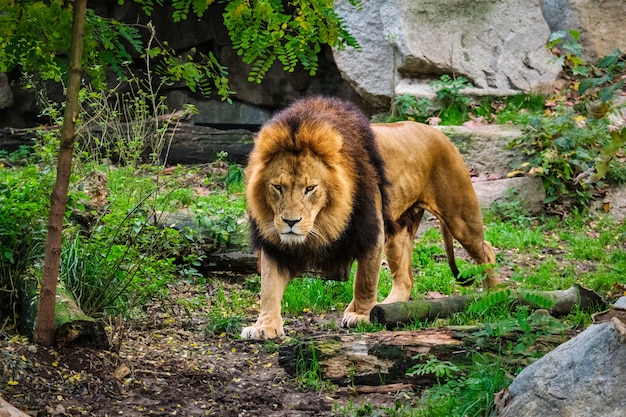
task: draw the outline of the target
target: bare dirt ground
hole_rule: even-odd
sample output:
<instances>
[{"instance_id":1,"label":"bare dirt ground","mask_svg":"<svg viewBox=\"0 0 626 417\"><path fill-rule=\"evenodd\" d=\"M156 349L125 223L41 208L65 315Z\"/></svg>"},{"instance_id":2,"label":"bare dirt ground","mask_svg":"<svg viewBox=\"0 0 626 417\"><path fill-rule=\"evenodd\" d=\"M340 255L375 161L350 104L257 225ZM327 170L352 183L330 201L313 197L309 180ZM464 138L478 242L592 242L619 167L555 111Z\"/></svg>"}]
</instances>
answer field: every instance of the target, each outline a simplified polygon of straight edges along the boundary
<instances>
[{"instance_id":1,"label":"bare dirt ground","mask_svg":"<svg viewBox=\"0 0 626 417\"><path fill-rule=\"evenodd\" d=\"M188 312L177 303L156 302L147 306L144 318L120 326L110 325L107 330L113 337L113 349L105 350L87 346L70 346L52 349L32 345L26 338L0 331L0 392L5 400L26 413L35 416L264 416L333 416L349 405L370 403L375 407L394 407L394 401L411 397L411 392L394 392L356 395L353 387L340 387L320 393L302 389L296 379L285 372L278 364L278 350L270 344L246 341L227 335L216 335L205 330L209 314L201 307ZM324 322L340 319L340 312L323 316L309 314L289 318L289 331L308 335L321 334ZM181 283L171 290L171 298L193 298L207 289L202 286Z\"/></svg>"}]
</instances>

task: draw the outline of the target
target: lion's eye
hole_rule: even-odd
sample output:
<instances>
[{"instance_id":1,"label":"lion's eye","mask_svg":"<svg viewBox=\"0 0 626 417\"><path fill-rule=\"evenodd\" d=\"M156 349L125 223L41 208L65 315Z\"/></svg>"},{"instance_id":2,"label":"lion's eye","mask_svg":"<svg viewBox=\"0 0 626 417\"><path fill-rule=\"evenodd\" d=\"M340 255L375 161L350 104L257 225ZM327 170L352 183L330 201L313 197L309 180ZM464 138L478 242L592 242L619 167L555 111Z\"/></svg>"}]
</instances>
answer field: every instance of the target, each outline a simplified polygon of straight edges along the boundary
<instances>
[{"instance_id":1,"label":"lion's eye","mask_svg":"<svg viewBox=\"0 0 626 417\"><path fill-rule=\"evenodd\" d=\"M282 186L277 184L272 184L272 187L280 194L282 194Z\"/></svg>"},{"instance_id":2,"label":"lion's eye","mask_svg":"<svg viewBox=\"0 0 626 417\"><path fill-rule=\"evenodd\" d=\"M315 188L318 186L314 185L310 185L305 188L305 194L308 194L315 190Z\"/></svg>"}]
</instances>

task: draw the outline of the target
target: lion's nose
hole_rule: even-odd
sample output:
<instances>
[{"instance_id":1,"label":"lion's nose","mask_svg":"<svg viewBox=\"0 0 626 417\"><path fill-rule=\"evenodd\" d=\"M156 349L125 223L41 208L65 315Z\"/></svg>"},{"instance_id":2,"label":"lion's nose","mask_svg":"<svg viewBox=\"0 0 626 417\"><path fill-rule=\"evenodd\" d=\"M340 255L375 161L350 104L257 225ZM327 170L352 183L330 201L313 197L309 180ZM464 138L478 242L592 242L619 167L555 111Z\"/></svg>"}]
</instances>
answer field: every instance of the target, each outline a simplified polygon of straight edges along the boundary
<instances>
[{"instance_id":1,"label":"lion's nose","mask_svg":"<svg viewBox=\"0 0 626 417\"><path fill-rule=\"evenodd\" d=\"M296 220L294 220L282 218L283 222L285 222L289 227L293 227L296 224L301 221L301 218Z\"/></svg>"}]
</instances>

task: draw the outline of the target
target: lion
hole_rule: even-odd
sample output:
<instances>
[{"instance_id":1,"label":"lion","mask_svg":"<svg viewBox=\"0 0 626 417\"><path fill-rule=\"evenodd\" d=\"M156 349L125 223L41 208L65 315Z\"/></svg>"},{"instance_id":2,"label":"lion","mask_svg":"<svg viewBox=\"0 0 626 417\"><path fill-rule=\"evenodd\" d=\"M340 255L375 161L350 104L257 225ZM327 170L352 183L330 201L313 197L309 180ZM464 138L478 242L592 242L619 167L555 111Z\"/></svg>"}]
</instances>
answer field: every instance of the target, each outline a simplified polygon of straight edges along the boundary
<instances>
[{"instance_id":1,"label":"lion","mask_svg":"<svg viewBox=\"0 0 626 417\"><path fill-rule=\"evenodd\" d=\"M448 262L455 277L460 276L454 260L453 238L457 239L477 264L485 265L487 273L482 286L493 287L501 282L493 270L495 258L491 244L484 240L482 215L465 162L457 149L445 135L433 127L409 121L386 124L370 124L367 118L354 104L334 98L314 97L299 100L264 124L257 136L245 170L247 203L250 222L252 248L258 252L261 278L260 311L255 324L242 330L243 339L270 339L284 336L281 302L285 288L291 279L309 270L321 271L329 278L344 278L349 274L352 263L357 261L352 300L343 313L342 327L352 327L362 321L369 321L369 312L377 302L377 285L384 251L393 279L392 289L382 303L408 301L413 284L411 259L415 236L425 209L439 220Z\"/></svg>"}]
</instances>

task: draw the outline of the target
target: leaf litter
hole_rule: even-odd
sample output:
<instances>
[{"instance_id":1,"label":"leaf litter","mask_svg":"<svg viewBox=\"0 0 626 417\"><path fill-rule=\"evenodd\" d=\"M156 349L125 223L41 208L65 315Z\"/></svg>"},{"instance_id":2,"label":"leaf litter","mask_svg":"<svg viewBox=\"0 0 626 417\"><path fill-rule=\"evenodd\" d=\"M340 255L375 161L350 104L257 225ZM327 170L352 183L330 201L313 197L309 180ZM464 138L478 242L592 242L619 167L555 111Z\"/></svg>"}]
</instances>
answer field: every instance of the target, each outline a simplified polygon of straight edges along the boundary
<instances>
[{"instance_id":1,"label":"leaf litter","mask_svg":"<svg viewBox=\"0 0 626 417\"><path fill-rule=\"evenodd\" d=\"M268 348L264 342L244 341L233 335L217 334L206 330L210 309L209 303L196 303L191 310L174 301L200 299L208 289L204 286L182 282L170 289L170 298L146 305L144 317L126 322L120 320L109 323L107 330L112 347L108 351L85 345L76 345L59 348L48 348L32 345L28 339L5 330L0 333L0 393L4 399L27 414L34 416L243 416L285 417L290 416L333 416L337 407L345 407L351 404L371 404L376 407L392 407L399 394L405 397L411 392L362 394L356 399L353 389L340 388L330 392L302 391L301 385L278 365L278 348ZM321 315L305 312L300 315L288 317L291 334L307 337L337 330L323 324L340 320L340 313L334 312ZM249 312L248 316L253 318L256 312ZM224 287L237 284L222 283Z\"/></svg>"}]
</instances>

